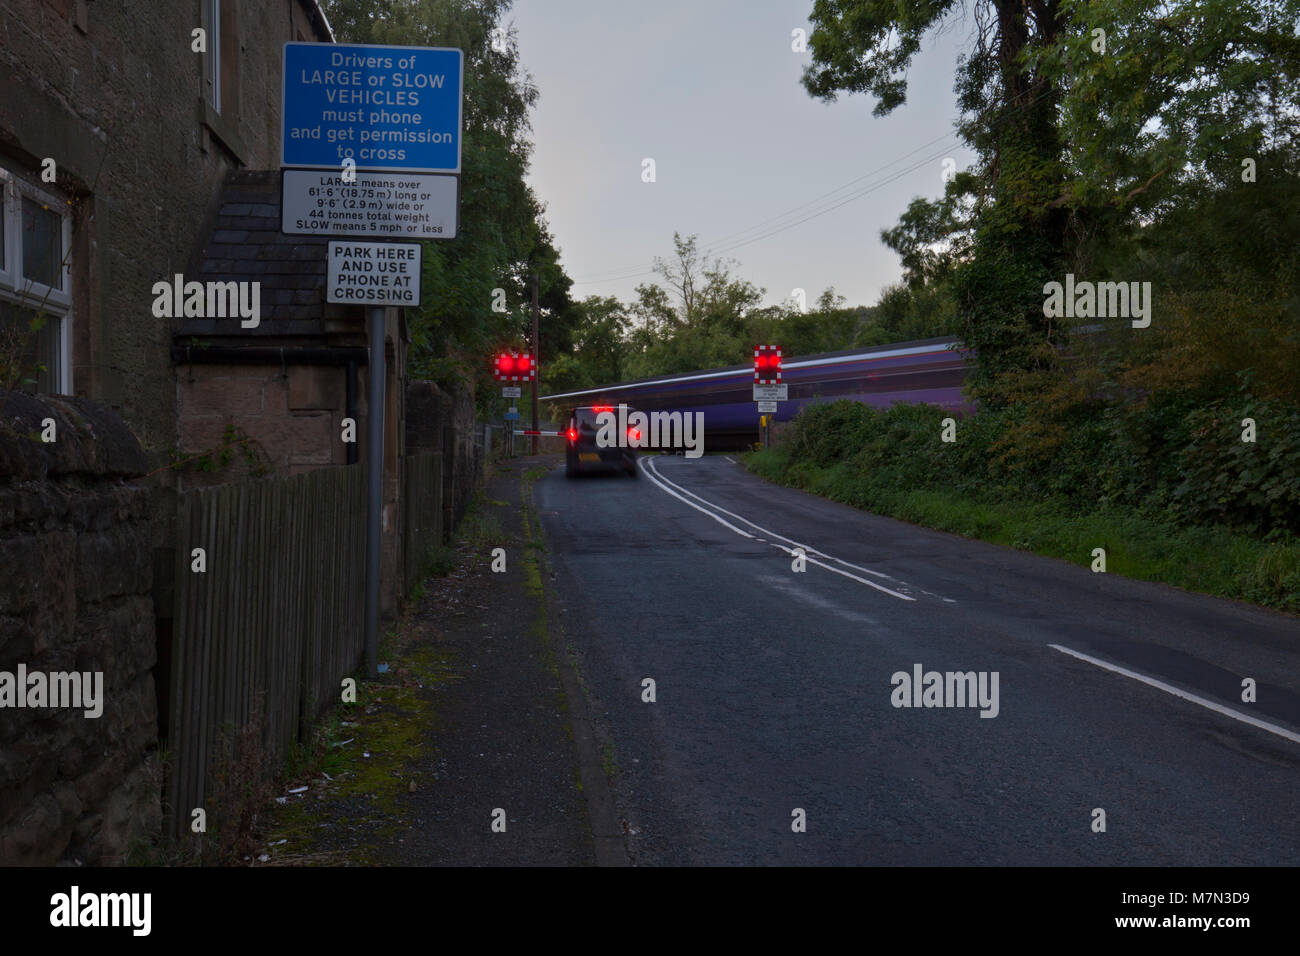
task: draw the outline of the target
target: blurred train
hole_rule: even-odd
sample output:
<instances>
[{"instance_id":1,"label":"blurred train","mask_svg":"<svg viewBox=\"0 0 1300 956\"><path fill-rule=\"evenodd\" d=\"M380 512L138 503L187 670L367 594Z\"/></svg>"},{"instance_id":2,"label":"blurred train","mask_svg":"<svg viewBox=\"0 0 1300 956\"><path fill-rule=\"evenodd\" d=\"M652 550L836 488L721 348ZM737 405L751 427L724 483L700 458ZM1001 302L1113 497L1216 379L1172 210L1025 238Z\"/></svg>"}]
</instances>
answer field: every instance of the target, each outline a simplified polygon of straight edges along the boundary
<instances>
[{"instance_id":1,"label":"blurred train","mask_svg":"<svg viewBox=\"0 0 1300 956\"><path fill-rule=\"evenodd\" d=\"M777 423L789 421L809 404L848 399L884 408L899 402L934 404L962 415L974 409L961 393L969 365L955 338L936 338L784 359L782 382L788 386L788 400L780 402L774 418ZM703 412L705 435L710 449L750 446L759 436L759 414L753 398L754 368L751 364L671 375L543 396L555 411L554 417L564 417L572 406L624 404L643 411Z\"/></svg>"}]
</instances>

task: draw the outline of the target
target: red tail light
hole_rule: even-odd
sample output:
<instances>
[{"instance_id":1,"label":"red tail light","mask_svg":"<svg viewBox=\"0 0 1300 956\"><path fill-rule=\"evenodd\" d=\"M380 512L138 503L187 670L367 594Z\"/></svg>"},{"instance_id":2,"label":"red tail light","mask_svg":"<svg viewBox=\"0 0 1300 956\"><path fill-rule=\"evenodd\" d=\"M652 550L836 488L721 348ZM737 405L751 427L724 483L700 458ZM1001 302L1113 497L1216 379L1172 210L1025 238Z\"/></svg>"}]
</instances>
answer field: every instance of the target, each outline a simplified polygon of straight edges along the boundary
<instances>
[{"instance_id":1,"label":"red tail light","mask_svg":"<svg viewBox=\"0 0 1300 956\"><path fill-rule=\"evenodd\" d=\"M613 413L614 410L612 406L593 406L592 412L598 414L605 412Z\"/></svg>"},{"instance_id":2,"label":"red tail light","mask_svg":"<svg viewBox=\"0 0 1300 956\"><path fill-rule=\"evenodd\" d=\"M569 441L576 442L578 437L578 433L576 429L571 426L565 433Z\"/></svg>"},{"instance_id":3,"label":"red tail light","mask_svg":"<svg viewBox=\"0 0 1300 956\"><path fill-rule=\"evenodd\" d=\"M638 428L629 427L628 432L628 437L630 441L639 442L641 439L641 434Z\"/></svg>"}]
</instances>

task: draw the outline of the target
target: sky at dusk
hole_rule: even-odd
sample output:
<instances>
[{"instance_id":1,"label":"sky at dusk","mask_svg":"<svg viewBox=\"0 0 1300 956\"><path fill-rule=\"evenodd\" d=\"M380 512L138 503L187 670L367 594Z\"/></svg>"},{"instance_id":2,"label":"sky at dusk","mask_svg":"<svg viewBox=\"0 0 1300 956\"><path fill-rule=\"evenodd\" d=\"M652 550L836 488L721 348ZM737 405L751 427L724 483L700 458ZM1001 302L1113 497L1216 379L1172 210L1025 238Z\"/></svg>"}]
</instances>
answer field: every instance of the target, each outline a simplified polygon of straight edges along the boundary
<instances>
[{"instance_id":1,"label":"sky at dusk","mask_svg":"<svg viewBox=\"0 0 1300 956\"><path fill-rule=\"evenodd\" d=\"M532 119L535 146L529 182L541 201L577 298L610 294L630 302L637 284L652 280L653 258L671 255L673 232L698 235L701 248L739 261L735 273L766 289L765 304L780 302L801 287L809 304L829 285L854 305L873 305L883 287L901 278L898 257L880 242L880 230L894 225L912 197L941 194L944 159L951 158L960 170L972 161L952 130L957 111L952 87L958 53L968 45L973 25L958 13L939 36L931 36L909 71L908 103L884 119L872 116L873 98L852 94L829 104L808 96L799 79L811 55L791 50L793 29L809 30L810 0L518 0L512 15L523 66L541 91ZM656 182L642 182L643 159L654 159Z\"/></svg>"}]
</instances>

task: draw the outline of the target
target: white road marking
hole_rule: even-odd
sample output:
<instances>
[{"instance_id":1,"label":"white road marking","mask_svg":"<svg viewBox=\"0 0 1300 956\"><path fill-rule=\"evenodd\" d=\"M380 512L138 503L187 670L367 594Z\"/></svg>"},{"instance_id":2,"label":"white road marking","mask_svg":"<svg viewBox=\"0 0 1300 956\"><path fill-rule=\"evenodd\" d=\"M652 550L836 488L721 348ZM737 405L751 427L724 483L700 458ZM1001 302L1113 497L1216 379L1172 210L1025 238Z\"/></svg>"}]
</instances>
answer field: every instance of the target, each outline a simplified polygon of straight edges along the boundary
<instances>
[{"instance_id":1,"label":"white road marking","mask_svg":"<svg viewBox=\"0 0 1300 956\"><path fill-rule=\"evenodd\" d=\"M654 483L662 490L698 511L712 518L738 534L748 538L753 538L753 535L738 528L688 500L663 484L657 473L652 466L652 461L644 458L645 464L643 470L650 479Z\"/></svg>"},{"instance_id":2,"label":"white road marking","mask_svg":"<svg viewBox=\"0 0 1300 956\"><path fill-rule=\"evenodd\" d=\"M833 572L852 579L868 586L906 601L916 601L913 597L895 591L822 562L810 556L805 552L805 560L808 562ZM773 545L793 557L795 549L790 549L778 544Z\"/></svg>"},{"instance_id":3,"label":"white road marking","mask_svg":"<svg viewBox=\"0 0 1300 956\"><path fill-rule=\"evenodd\" d=\"M813 554L839 563L858 571L889 580L897 580L886 574L854 565L824 553L813 547L765 528L742 516L734 513L712 502L659 474L656 469L655 475L665 483L680 492L759 531L772 536L804 550L806 554Z\"/></svg>"},{"instance_id":4,"label":"white road marking","mask_svg":"<svg viewBox=\"0 0 1300 956\"><path fill-rule=\"evenodd\" d=\"M732 463L732 464L736 464L736 462L729 456L724 456L725 460Z\"/></svg>"},{"instance_id":5,"label":"white road marking","mask_svg":"<svg viewBox=\"0 0 1300 956\"><path fill-rule=\"evenodd\" d=\"M956 604L954 600L915 586L884 573L856 565L807 545L766 529L744 517L729 511L661 475L656 470L656 475L664 482L686 495L760 531L774 536L804 550L806 554L813 554L859 572L872 575L893 582L901 587L914 588L924 594L941 599L944 603ZM853 575L845 575L857 579Z\"/></svg>"},{"instance_id":6,"label":"white road marking","mask_svg":"<svg viewBox=\"0 0 1300 956\"><path fill-rule=\"evenodd\" d=\"M913 597L885 587L817 560L815 555L892 581L896 580L880 573L858 567L760 526L748 519L734 513L688 490L659 474L653 460L645 460L645 471L661 489L741 535L755 540L755 536L738 528L711 511L698 506L672 489L677 489L705 505L776 538L786 541L803 551L808 562L905 601L916 601ZM790 555L794 555L794 549L760 538L756 540L768 543ZM898 582L905 586L906 582Z\"/></svg>"},{"instance_id":7,"label":"white road marking","mask_svg":"<svg viewBox=\"0 0 1300 956\"><path fill-rule=\"evenodd\" d=\"M1056 644L1050 644L1049 647L1112 672L1123 675L1209 709L1213 711L1259 728L1294 742L1300 743L1300 735L1274 724L1240 712L1158 680L1128 669Z\"/></svg>"}]
</instances>

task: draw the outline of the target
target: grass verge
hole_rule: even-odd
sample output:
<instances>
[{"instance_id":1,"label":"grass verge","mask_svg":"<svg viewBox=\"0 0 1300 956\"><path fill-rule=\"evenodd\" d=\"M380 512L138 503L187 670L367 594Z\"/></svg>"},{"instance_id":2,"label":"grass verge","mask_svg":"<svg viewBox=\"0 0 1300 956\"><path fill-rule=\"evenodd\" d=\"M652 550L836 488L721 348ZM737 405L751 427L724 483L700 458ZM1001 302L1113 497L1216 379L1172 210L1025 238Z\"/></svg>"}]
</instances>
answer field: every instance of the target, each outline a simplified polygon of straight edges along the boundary
<instances>
[{"instance_id":1,"label":"grass verge","mask_svg":"<svg viewBox=\"0 0 1300 956\"><path fill-rule=\"evenodd\" d=\"M1118 505L1082 513L1075 504L1055 499L1021 500L1003 497L994 500L937 488L881 488L867 481L844 461L822 468L793 463L787 450L779 448L752 452L742 456L747 469L760 477L882 515L1091 567L1095 548L1105 548L1106 572L1171 585L1184 589L1294 612L1300 611L1300 542L1289 540L1270 542L1226 529L1165 523Z\"/></svg>"}]
</instances>

